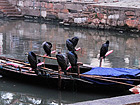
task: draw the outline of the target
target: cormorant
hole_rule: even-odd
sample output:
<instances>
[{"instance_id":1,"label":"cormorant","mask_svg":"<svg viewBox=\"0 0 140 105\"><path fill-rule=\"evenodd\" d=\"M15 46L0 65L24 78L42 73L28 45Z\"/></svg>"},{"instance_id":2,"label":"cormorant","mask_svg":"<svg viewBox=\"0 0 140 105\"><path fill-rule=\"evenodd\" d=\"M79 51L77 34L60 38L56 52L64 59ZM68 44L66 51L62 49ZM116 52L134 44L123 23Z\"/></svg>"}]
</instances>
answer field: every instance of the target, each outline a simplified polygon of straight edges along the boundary
<instances>
[{"instance_id":1,"label":"cormorant","mask_svg":"<svg viewBox=\"0 0 140 105\"><path fill-rule=\"evenodd\" d=\"M74 46L75 48L78 43L79 39L78 37L74 37L71 39Z\"/></svg>"},{"instance_id":2,"label":"cormorant","mask_svg":"<svg viewBox=\"0 0 140 105\"><path fill-rule=\"evenodd\" d=\"M66 45L69 51L76 51L76 49L75 48L78 43L79 39L78 37L74 37L71 39L67 39L66 41Z\"/></svg>"},{"instance_id":3,"label":"cormorant","mask_svg":"<svg viewBox=\"0 0 140 105\"><path fill-rule=\"evenodd\" d=\"M71 51L70 51L66 54L68 55L68 59L71 65L73 70L76 71L78 70L77 60L78 58L76 53Z\"/></svg>"},{"instance_id":4,"label":"cormorant","mask_svg":"<svg viewBox=\"0 0 140 105\"><path fill-rule=\"evenodd\" d=\"M31 51L28 53L28 60L30 64L32 69L36 69L37 67L37 58L35 53Z\"/></svg>"},{"instance_id":5,"label":"cormorant","mask_svg":"<svg viewBox=\"0 0 140 105\"><path fill-rule=\"evenodd\" d=\"M57 55L56 54L57 61L59 65L61 68L61 69L64 73L65 74L66 74L66 70L68 66L68 61L67 57L63 54L62 55L59 51Z\"/></svg>"},{"instance_id":6,"label":"cormorant","mask_svg":"<svg viewBox=\"0 0 140 105\"><path fill-rule=\"evenodd\" d=\"M44 42L42 43L43 47L44 50L47 55L47 56L51 56L51 52L52 44L49 42Z\"/></svg>"},{"instance_id":7,"label":"cormorant","mask_svg":"<svg viewBox=\"0 0 140 105\"><path fill-rule=\"evenodd\" d=\"M100 50L100 58L105 58L105 54L108 52L109 42L107 39L106 43L102 44L102 46Z\"/></svg>"}]
</instances>

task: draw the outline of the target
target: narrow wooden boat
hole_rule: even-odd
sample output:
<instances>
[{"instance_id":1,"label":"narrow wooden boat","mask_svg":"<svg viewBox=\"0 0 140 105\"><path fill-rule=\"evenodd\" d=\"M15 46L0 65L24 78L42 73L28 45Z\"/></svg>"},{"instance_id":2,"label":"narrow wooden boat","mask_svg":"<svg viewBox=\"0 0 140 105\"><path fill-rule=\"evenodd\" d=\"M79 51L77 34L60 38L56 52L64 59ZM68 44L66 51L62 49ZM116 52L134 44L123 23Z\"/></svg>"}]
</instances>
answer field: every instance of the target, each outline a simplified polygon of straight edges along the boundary
<instances>
[{"instance_id":1,"label":"narrow wooden boat","mask_svg":"<svg viewBox=\"0 0 140 105\"><path fill-rule=\"evenodd\" d=\"M90 66L80 63L78 63L78 71L70 71L72 70L67 71L67 75L63 74L65 73L61 71L58 65L52 64L46 64L48 63L43 64L40 63L38 72L36 74L36 71L32 70L30 64L20 60L4 57L0 57L0 74L4 76L4 77L13 78L17 80L23 81L31 83L40 83L48 86L53 85L55 85L55 87L64 88L68 87L71 88L73 84L74 85L84 88L83 87L89 88L94 87L98 85L102 87L101 88L104 86L108 87L115 84L115 86L118 85L122 85L131 87L135 87L135 84L139 84L140 82L139 76L140 72L140 70L136 69L134 70L130 69L131 72L127 75L128 71L125 71L127 69L119 69L119 73L121 71L127 72L127 73L123 75L116 75L116 72L113 73L115 74L109 75L106 74L109 69L114 70L111 68L102 68L100 67L94 68ZM99 75L98 72L102 72L101 71L103 72Z\"/></svg>"},{"instance_id":2,"label":"narrow wooden boat","mask_svg":"<svg viewBox=\"0 0 140 105\"><path fill-rule=\"evenodd\" d=\"M36 83L47 85L56 85L58 88L58 84L64 84L62 83L64 82L71 83L73 81L78 81L87 82L89 81L85 81L79 78L77 78L77 73L72 73L68 72L68 75L64 75L64 73L63 72L59 73L58 70L58 65L54 64L48 64L50 63L42 64L40 67L40 69L37 75L35 72L36 71L31 70L30 64L25 62L21 60L14 59L12 58L0 57L0 74L4 77L12 78L18 80L27 82ZM81 72L83 72L87 71L91 69L91 67L89 67L81 66L80 68ZM61 82L60 79L60 77L61 78ZM60 83L59 82L60 80Z\"/></svg>"}]
</instances>

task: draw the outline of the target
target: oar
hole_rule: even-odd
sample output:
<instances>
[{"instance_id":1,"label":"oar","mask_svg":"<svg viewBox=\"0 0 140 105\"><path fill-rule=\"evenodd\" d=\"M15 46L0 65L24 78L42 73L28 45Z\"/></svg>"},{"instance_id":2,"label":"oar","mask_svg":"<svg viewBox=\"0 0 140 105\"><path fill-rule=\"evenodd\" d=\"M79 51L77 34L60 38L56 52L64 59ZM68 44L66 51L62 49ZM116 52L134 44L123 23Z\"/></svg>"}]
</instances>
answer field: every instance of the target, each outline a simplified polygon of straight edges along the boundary
<instances>
[{"instance_id":1,"label":"oar","mask_svg":"<svg viewBox=\"0 0 140 105\"><path fill-rule=\"evenodd\" d=\"M10 68L7 66L11 66L15 68L19 68L19 71L22 72L21 68L26 69L28 69L28 71L24 71L23 73L27 72L34 73L36 72L30 70L33 68L29 67L22 66L14 65L9 65L9 63L5 62L1 62L5 64L1 65L7 68ZM58 74L57 70L55 73L54 70L47 68L45 68L45 70L40 69L40 71L44 71L48 70L49 72L46 73L53 74ZM10 69L12 69L11 67ZM15 70L15 69L14 68L14 70ZM51 72L50 73L50 71L51 71Z\"/></svg>"},{"instance_id":2,"label":"oar","mask_svg":"<svg viewBox=\"0 0 140 105\"><path fill-rule=\"evenodd\" d=\"M10 59L9 57L7 60L6 58L6 60L17 63L23 64L29 66L30 66L30 64L19 61Z\"/></svg>"},{"instance_id":3,"label":"oar","mask_svg":"<svg viewBox=\"0 0 140 105\"><path fill-rule=\"evenodd\" d=\"M106 79L99 77L94 77L83 75L81 76L86 77L96 79L105 81L115 83L125 85L132 86L133 87L137 85L134 85L122 82L112 80Z\"/></svg>"},{"instance_id":4,"label":"oar","mask_svg":"<svg viewBox=\"0 0 140 105\"><path fill-rule=\"evenodd\" d=\"M112 77L108 77L97 75L93 75L83 74L79 74L80 75L79 76L87 77L92 78L93 77L94 79L94 77L108 79L114 79L112 80L116 79L114 80L120 80L133 81L140 81L140 79L132 79L126 78ZM68 72L68 75L78 75L78 74L76 73L74 73Z\"/></svg>"},{"instance_id":5,"label":"oar","mask_svg":"<svg viewBox=\"0 0 140 105\"><path fill-rule=\"evenodd\" d=\"M116 81L103 78L99 76L92 76L92 77L88 75L79 74L79 76L81 76L91 78L100 80L110 82L119 84L124 85L135 87L137 85L133 85L128 83ZM91 82L85 80L86 82L92 84ZM72 78L78 80L80 78ZM81 78L80 81L82 80ZM83 81L84 81L84 80L83 79Z\"/></svg>"},{"instance_id":6,"label":"oar","mask_svg":"<svg viewBox=\"0 0 140 105\"><path fill-rule=\"evenodd\" d=\"M95 77L107 79L114 79L112 80L116 79L114 80L120 80L133 81L140 81L140 79L133 79L125 78L113 77L108 77L95 75L90 75L84 74L80 74L80 76L88 76L89 78L92 77L90 78L94 77L93 78Z\"/></svg>"},{"instance_id":7,"label":"oar","mask_svg":"<svg viewBox=\"0 0 140 105\"><path fill-rule=\"evenodd\" d=\"M11 60L10 58L8 59L6 59L6 60L17 63L22 64L29 66L30 66L30 64L19 61L15 60ZM43 69L55 72L59 72L57 71L55 71L55 70L44 67L40 67ZM27 68L28 68L28 67L27 66ZM30 70L30 67L29 68Z\"/></svg>"},{"instance_id":8,"label":"oar","mask_svg":"<svg viewBox=\"0 0 140 105\"><path fill-rule=\"evenodd\" d=\"M94 78L97 79L109 82L111 82L124 85L131 86L133 87L137 85L134 85L122 82L112 80L100 78Z\"/></svg>"},{"instance_id":9,"label":"oar","mask_svg":"<svg viewBox=\"0 0 140 105\"><path fill-rule=\"evenodd\" d=\"M54 57L51 57L43 55L37 54L36 55L40 57L52 59L56 60L58 58Z\"/></svg>"},{"instance_id":10,"label":"oar","mask_svg":"<svg viewBox=\"0 0 140 105\"><path fill-rule=\"evenodd\" d=\"M26 67L23 65L18 65L11 63L11 64L6 62L2 62L2 63L6 64L2 66L12 66L16 68L21 68L30 70L31 68L30 67Z\"/></svg>"}]
</instances>

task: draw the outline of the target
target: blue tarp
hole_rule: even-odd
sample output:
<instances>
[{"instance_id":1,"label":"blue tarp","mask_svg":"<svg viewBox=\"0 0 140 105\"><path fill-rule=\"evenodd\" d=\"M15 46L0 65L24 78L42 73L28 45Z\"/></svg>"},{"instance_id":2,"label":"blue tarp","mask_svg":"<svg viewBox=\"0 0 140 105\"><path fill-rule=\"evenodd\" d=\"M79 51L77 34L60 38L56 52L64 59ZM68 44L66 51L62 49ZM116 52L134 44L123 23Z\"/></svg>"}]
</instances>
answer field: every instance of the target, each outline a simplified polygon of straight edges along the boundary
<instances>
[{"instance_id":1,"label":"blue tarp","mask_svg":"<svg viewBox=\"0 0 140 105\"><path fill-rule=\"evenodd\" d=\"M106 68L100 67L97 67L93 68L89 71L82 74L95 75L96 75L108 77L113 77L128 78L135 78L138 73L139 75L140 71L139 69L134 69L120 68ZM81 78L83 78L94 83L101 84L109 85L110 84L115 84L112 82L101 81L97 79L93 79L84 77ZM133 81L125 81L125 82L133 84Z\"/></svg>"}]
</instances>

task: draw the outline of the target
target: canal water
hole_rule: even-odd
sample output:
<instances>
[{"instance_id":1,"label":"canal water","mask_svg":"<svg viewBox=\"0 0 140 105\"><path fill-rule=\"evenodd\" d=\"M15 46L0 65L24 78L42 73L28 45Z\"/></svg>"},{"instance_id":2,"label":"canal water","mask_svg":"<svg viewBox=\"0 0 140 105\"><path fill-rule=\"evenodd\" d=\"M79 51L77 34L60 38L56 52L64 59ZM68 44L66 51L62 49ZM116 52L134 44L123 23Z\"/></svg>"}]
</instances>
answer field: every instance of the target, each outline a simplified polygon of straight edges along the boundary
<instances>
[{"instance_id":1,"label":"canal water","mask_svg":"<svg viewBox=\"0 0 140 105\"><path fill-rule=\"evenodd\" d=\"M33 51L38 54L45 54L45 53L42 47L42 42L47 41L52 42L53 46L52 50L56 50L56 52L60 51L65 54L67 51L66 44L65 46L66 39L76 36L80 39L77 47L81 47L81 50L76 52L78 56L78 61L90 65L94 67L99 67L99 53L101 45L107 41L105 40L110 40L109 50L113 50L113 53L107 56L105 60L103 60L102 67L125 68L132 68L134 69L139 68L140 58L140 35L135 33L129 33L121 31L114 31L110 30L110 31L101 30L89 29L74 27L67 27L61 26L53 22L47 22L43 23L33 22L25 20L14 20L8 21L0 20L0 55L3 56L10 57L27 61L27 57L26 52ZM34 84L24 83L17 81L11 80L0 76L0 104L3 105L32 105L52 105L73 103L78 102L98 99L124 95L131 94L129 91L115 92L111 92L107 91L107 92L94 91L82 90L84 91L72 90L69 91L65 90L61 90L61 91L56 88L38 86ZM46 62L53 63L58 63L53 60L46 60ZM53 53L52 56L56 56Z\"/></svg>"}]
</instances>

